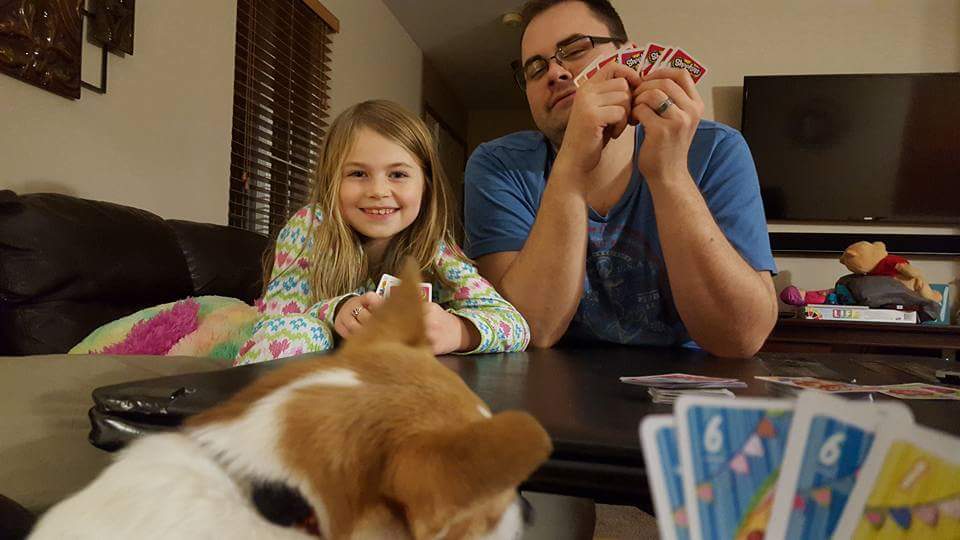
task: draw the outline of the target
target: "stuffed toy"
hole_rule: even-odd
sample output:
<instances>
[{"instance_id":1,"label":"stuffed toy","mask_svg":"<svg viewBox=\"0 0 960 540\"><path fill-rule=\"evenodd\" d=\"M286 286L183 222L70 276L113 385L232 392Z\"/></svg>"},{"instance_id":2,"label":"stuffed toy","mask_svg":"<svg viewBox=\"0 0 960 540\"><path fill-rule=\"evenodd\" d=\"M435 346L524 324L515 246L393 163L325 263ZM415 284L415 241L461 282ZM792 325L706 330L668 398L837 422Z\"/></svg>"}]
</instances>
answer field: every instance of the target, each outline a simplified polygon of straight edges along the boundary
<instances>
[{"instance_id":1,"label":"stuffed toy","mask_svg":"<svg viewBox=\"0 0 960 540\"><path fill-rule=\"evenodd\" d=\"M839 285L834 289L830 289L807 291L791 285L784 288L780 294L780 298L785 304L802 307L811 304L848 305L852 305L856 304L849 290L843 285Z\"/></svg>"},{"instance_id":2,"label":"stuffed toy","mask_svg":"<svg viewBox=\"0 0 960 540\"><path fill-rule=\"evenodd\" d=\"M810 304L822 304L835 303L835 292L831 289L805 291L792 285L785 288L781 291L780 297L783 302L789 305L798 306L804 306Z\"/></svg>"},{"instance_id":3,"label":"stuffed toy","mask_svg":"<svg viewBox=\"0 0 960 540\"><path fill-rule=\"evenodd\" d=\"M942 299L942 295L932 289L919 271L910 264L908 260L902 257L889 254L883 242L874 242L860 241L848 247L838 260L854 274L892 277L924 298L939 303Z\"/></svg>"}]
</instances>

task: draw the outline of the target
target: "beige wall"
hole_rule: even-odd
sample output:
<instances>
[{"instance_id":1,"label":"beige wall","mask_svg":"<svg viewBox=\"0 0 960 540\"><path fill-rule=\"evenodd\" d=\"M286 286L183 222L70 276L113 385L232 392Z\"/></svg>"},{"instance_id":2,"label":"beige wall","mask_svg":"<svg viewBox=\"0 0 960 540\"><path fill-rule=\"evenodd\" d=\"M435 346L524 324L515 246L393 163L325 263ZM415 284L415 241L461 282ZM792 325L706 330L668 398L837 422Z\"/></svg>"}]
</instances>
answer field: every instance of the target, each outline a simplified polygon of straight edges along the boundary
<instances>
[{"instance_id":1,"label":"beige wall","mask_svg":"<svg viewBox=\"0 0 960 540\"><path fill-rule=\"evenodd\" d=\"M744 75L927 72L960 70L960 0L692 0L671 4L669 9L658 9L653 16L648 4L629 0L613 0L632 39L639 42L655 41L682 46L706 65L710 71L699 88L707 107L706 116L738 127L739 122L742 79Z\"/></svg>"},{"instance_id":2,"label":"beige wall","mask_svg":"<svg viewBox=\"0 0 960 540\"><path fill-rule=\"evenodd\" d=\"M236 0L166 0L137 4L135 54L124 58L109 57L108 94L100 95L84 89L80 101L68 100L0 74L0 187L22 192L53 191L140 207L166 217L226 224L227 216L236 21ZM327 0L323 3L341 20L341 32L333 37L331 114L336 114L355 101L377 97L392 99L419 113L421 52L380 0ZM84 46L84 79L96 83L99 71L99 48Z\"/></svg>"},{"instance_id":3,"label":"beige wall","mask_svg":"<svg viewBox=\"0 0 960 540\"><path fill-rule=\"evenodd\" d=\"M404 106L419 116L421 109L421 86L422 52L381 0L320 0L340 20L341 32L333 36L331 96L331 118L352 104L369 99L390 99Z\"/></svg>"},{"instance_id":4,"label":"beige wall","mask_svg":"<svg viewBox=\"0 0 960 540\"><path fill-rule=\"evenodd\" d=\"M54 191L141 207L167 217L226 223L236 11L236 0L166 0L162 2L139 2L136 14L134 55L123 58L109 57L108 92L105 96L83 89L80 101L69 100L0 74L0 185L21 192ZM100 50L89 45L84 48L84 80L98 82Z\"/></svg>"},{"instance_id":5,"label":"beige wall","mask_svg":"<svg viewBox=\"0 0 960 540\"><path fill-rule=\"evenodd\" d=\"M655 41L682 46L711 69L699 88L706 105L706 116L739 128L742 94L742 78L747 75L834 73L879 73L960 71L960 0L805 0L800 2L784 0L690 0L651 12L649 4L627 0L613 0L632 39L639 42ZM845 270L835 259L792 257L776 257L782 274L778 279L778 289L792 282L802 288L829 288ZM960 230L951 228L873 227L771 224L770 231L913 233L960 234ZM960 261L939 259L914 259L914 263L934 282L953 282L960 276Z\"/></svg>"}]
</instances>

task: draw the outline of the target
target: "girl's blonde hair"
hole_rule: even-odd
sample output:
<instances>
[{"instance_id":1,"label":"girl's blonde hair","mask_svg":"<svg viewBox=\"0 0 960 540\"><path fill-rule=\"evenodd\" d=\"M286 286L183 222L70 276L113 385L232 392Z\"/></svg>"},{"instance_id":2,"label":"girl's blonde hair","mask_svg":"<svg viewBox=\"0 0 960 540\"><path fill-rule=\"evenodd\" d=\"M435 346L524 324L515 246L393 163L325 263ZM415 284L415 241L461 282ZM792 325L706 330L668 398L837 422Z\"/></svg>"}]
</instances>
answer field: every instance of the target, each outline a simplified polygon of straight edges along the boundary
<instances>
[{"instance_id":1,"label":"girl's blonde hair","mask_svg":"<svg viewBox=\"0 0 960 540\"><path fill-rule=\"evenodd\" d=\"M404 258L410 256L415 259L425 279L438 280L449 285L444 275L436 275L433 263L438 254L437 248L442 241L456 255L465 258L456 246L452 232L456 222L450 198L450 187L441 165L433 139L423 121L395 103L384 100L372 100L357 104L343 111L333 122L323 144L317 173L309 201L312 209L320 209L322 220L316 220L312 211L309 233L313 240L308 259L310 263L310 281L314 301L354 291L382 273L398 275ZM361 246L361 238L345 221L340 210L339 197L343 165L361 128L366 128L400 145L419 161L425 181L419 214L412 224L397 234L390 240L380 265L372 267Z\"/></svg>"}]
</instances>

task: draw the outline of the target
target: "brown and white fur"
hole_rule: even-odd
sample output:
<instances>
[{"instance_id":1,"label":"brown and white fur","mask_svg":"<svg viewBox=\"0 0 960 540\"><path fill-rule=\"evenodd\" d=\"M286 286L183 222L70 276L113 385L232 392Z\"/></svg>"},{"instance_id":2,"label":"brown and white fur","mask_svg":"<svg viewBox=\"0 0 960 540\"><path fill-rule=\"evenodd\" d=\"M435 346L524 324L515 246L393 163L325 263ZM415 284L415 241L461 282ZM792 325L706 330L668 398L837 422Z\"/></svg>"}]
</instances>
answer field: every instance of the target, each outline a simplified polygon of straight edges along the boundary
<instances>
[{"instance_id":1,"label":"brown and white fur","mask_svg":"<svg viewBox=\"0 0 960 540\"><path fill-rule=\"evenodd\" d=\"M313 511L323 539L515 539L523 532L516 487L548 457L552 444L542 427L526 412L505 412L494 415L460 378L433 357L425 335L415 283L421 281L409 265L403 283L376 313L374 320L333 355L295 362L265 376L224 403L191 419L181 432L147 436L133 444L88 487L53 508L40 521L31 538L63 538L316 538L300 529L272 524L251 503L252 485L281 485L298 492Z\"/></svg>"}]
</instances>

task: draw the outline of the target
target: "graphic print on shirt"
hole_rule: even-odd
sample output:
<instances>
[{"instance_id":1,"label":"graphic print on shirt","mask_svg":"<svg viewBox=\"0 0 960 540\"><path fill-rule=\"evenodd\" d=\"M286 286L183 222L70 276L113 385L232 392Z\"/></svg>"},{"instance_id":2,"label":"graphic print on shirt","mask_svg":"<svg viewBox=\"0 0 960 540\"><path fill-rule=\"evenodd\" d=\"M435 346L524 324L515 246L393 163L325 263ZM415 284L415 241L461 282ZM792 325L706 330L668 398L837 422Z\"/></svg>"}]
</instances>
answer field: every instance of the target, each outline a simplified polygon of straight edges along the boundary
<instances>
[{"instance_id":1,"label":"graphic print on shirt","mask_svg":"<svg viewBox=\"0 0 960 540\"><path fill-rule=\"evenodd\" d=\"M672 325L677 316L667 307L672 301L661 291L669 291L666 281L666 271L661 258L653 248L649 239L639 231L614 225L591 223L588 247L585 290L575 320L593 337L617 343L644 343L668 345L676 343L677 335Z\"/></svg>"}]
</instances>

